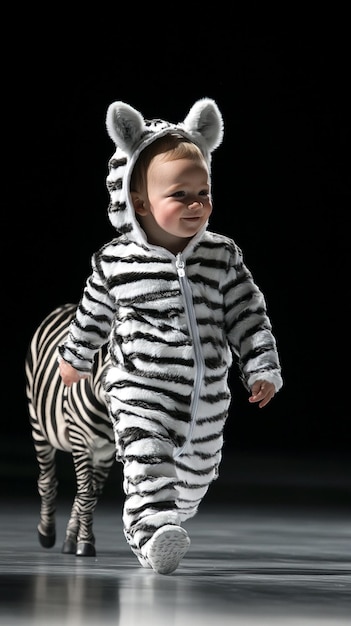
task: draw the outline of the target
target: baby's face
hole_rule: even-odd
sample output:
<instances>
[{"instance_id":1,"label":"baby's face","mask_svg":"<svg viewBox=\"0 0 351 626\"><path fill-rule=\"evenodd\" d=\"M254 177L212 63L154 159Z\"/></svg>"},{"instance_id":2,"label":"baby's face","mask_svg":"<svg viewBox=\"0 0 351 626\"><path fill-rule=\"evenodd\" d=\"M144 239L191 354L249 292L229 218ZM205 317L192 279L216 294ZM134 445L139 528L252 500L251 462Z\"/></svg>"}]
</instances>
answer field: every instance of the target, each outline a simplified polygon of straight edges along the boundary
<instances>
[{"instance_id":1,"label":"baby's face","mask_svg":"<svg viewBox=\"0 0 351 626\"><path fill-rule=\"evenodd\" d=\"M212 211L212 205L210 189L210 181L208 169L204 161L185 158L173 160L167 160L163 154L154 157L149 167L147 177L147 200L144 205L146 218L142 220L143 225L151 232L147 232L148 237L152 234L153 243L167 247L170 239L181 240L183 246L205 225Z\"/></svg>"}]
</instances>

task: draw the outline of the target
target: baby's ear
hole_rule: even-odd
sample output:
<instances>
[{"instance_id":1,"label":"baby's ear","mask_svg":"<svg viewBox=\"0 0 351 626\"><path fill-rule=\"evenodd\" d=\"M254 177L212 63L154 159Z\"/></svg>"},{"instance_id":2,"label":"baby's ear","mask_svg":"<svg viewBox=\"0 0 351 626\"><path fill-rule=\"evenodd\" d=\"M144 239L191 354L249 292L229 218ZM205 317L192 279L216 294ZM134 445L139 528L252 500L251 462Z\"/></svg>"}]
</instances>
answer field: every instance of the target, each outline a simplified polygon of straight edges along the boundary
<instances>
[{"instance_id":1,"label":"baby's ear","mask_svg":"<svg viewBox=\"0 0 351 626\"><path fill-rule=\"evenodd\" d=\"M138 192L133 192L132 190L131 195L131 196L134 208L136 214L141 215L146 215L147 213L147 209L145 208L145 204L143 199Z\"/></svg>"},{"instance_id":2,"label":"baby's ear","mask_svg":"<svg viewBox=\"0 0 351 626\"><path fill-rule=\"evenodd\" d=\"M109 137L113 140L117 147L121 148L126 154L130 156L134 150L134 147L139 143L141 136L145 129L143 117L138 111L129 105L121 101L115 101L108 107L106 119L106 126Z\"/></svg>"}]
</instances>

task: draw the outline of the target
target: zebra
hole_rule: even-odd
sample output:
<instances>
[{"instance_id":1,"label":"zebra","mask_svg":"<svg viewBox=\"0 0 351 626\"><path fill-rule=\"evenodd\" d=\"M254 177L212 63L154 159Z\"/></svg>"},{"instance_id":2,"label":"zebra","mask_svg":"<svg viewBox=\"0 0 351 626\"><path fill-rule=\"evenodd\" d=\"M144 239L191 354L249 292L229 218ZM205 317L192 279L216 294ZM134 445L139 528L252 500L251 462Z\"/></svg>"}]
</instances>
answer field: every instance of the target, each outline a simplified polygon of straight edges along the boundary
<instances>
[{"instance_id":1,"label":"zebra","mask_svg":"<svg viewBox=\"0 0 351 626\"><path fill-rule=\"evenodd\" d=\"M93 514L115 459L115 443L112 424L109 417L102 379L109 363L108 346L103 346L97 354L91 376L68 388L63 383L59 373L57 345L66 337L69 324L78 305L67 303L53 310L39 325L30 342L25 360L26 393L32 438L39 468L37 486L41 501L39 522L37 527L39 542L44 549L54 547L56 540L56 524L55 517L58 488L56 461L56 450L65 451L72 454L76 480L76 491L61 552L81 556L96 556L93 528Z\"/></svg>"}]
</instances>

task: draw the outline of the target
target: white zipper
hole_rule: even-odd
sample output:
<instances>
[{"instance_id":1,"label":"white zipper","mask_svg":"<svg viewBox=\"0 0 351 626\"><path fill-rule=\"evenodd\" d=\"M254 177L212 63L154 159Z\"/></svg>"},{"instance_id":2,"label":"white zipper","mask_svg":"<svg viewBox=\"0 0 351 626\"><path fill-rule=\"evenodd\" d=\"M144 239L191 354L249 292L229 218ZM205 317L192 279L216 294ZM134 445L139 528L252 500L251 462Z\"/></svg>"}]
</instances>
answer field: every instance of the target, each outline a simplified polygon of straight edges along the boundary
<instances>
[{"instance_id":1,"label":"white zipper","mask_svg":"<svg viewBox=\"0 0 351 626\"><path fill-rule=\"evenodd\" d=\"M182 447L176 450L173 456L175 458L179 456L183 453L192 437L195 425L204 371L204 361L202 352L200 339L191 290L185 270L185 264L181 253L178 253L176 260L176 265L180 286L184 301L184 306L190 335L192 339L194 352L195 368L194 385L191 398L190 413L191 418L189 430L186 440Z\"/></svg>"}]
</instances>

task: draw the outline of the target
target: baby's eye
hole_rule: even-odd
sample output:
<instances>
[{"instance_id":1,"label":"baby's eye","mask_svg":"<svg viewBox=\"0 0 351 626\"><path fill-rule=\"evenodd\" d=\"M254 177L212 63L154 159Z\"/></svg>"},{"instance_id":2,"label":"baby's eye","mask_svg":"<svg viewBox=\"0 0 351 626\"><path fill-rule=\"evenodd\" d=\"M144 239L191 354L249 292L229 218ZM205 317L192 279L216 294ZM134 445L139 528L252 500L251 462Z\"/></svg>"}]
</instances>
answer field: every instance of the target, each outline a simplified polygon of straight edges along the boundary
<instances>
[{"instance_id":1,"label":"baby's eye","mask_svg":"<svg viewBox=\"0 0 351 626\"><path fill-rule=\"evenodd\" d=\"M199 195L204 196L209 196L209 190L203 189L205 190L200 191Z\"/></svg>"},{"instance_id":2,"label":"baby's eye","mask_svg":"<svg viewBox=\"0 0 351 626\"><path fill-rule=\"evenodd\" d=\"M177 197L181 198L185 196L185 192L183 191L177 191L172 194L171 193L172 197Z\"/></svg>"}]
</instances>

